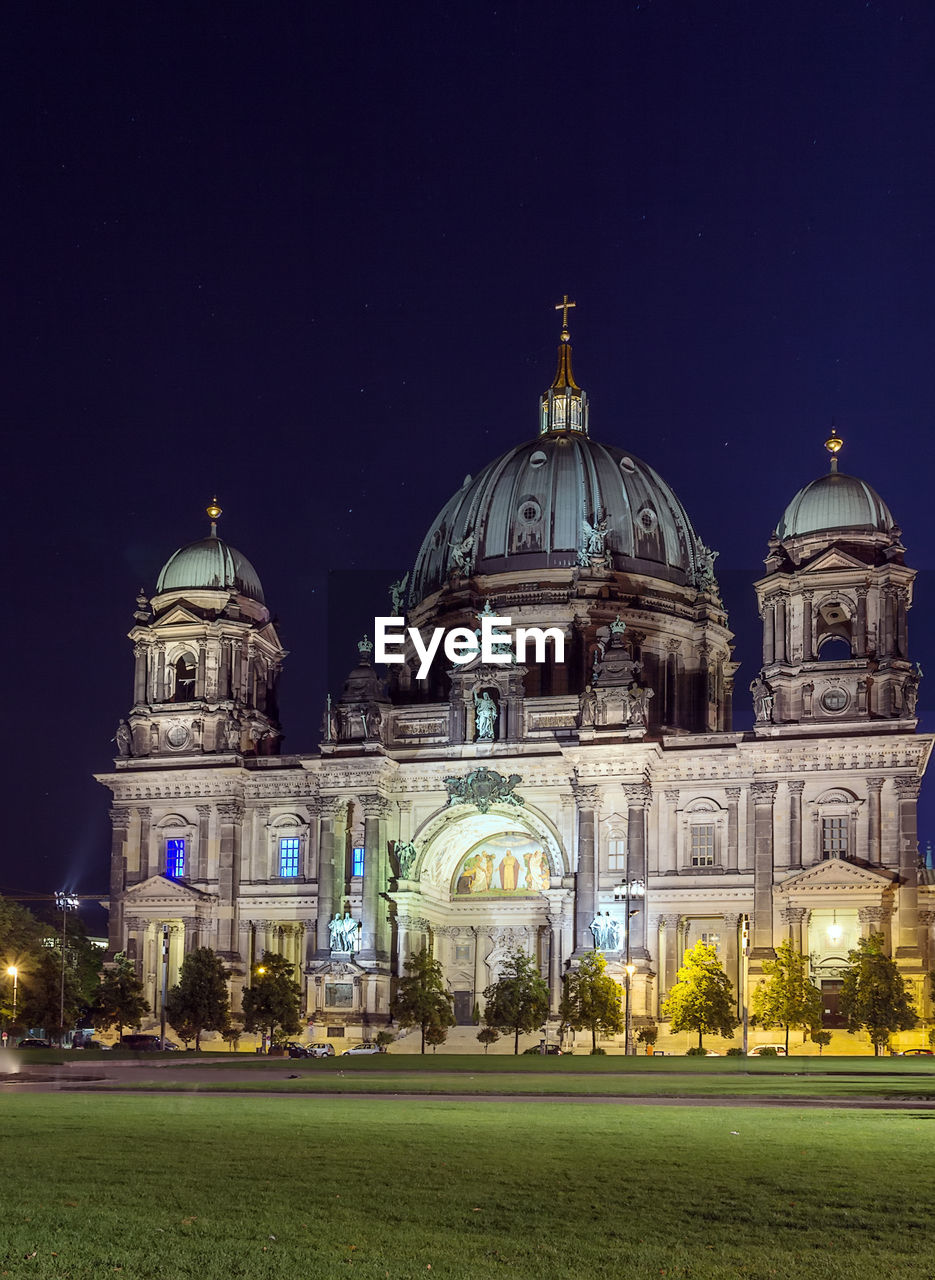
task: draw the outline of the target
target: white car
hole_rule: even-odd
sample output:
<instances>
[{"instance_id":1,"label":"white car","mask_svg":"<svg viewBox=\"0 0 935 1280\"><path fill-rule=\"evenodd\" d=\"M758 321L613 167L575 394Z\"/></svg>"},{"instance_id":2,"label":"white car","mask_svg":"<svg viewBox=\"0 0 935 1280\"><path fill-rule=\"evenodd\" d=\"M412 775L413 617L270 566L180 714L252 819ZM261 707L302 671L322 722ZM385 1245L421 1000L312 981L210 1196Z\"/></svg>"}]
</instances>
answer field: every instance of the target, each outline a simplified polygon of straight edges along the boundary
<instances>
[{"instance_id":1,"label":"white car","mask_svg":"<svg viewBox=\"0 0 935 1280\"><path fill-rule=\"evenodd\" d=\"M749 1050L749 1056L760 1056L766 1050L773 1050L777 1056L786 1057L786 1049L784 1044L770 1044L755 1046ZM773 1056L770 1053L766 1056Z\"/></svg>"},{"instance_id":2,"label":"white car","mask_svg":"<svg viewBox=\"0 0 935 1280\"><path fill-rule=\"evenodd\" d=\"M361 1044L345 1050L341 1056L354 1056L380 1054L384 1050L373 1042L365 1042Z\"/></svg>"}]
</instances>

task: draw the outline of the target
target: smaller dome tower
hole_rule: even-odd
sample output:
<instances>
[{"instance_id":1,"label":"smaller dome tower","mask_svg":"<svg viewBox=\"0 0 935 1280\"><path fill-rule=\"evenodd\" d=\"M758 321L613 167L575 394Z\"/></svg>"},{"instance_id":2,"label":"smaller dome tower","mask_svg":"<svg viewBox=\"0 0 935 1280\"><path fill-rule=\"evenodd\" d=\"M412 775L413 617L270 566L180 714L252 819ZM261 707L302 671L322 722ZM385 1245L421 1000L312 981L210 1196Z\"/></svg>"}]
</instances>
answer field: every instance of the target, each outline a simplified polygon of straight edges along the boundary
<instances>
[{"instance_id":1,"label":"smaller dome tower","mask_svg":"<svg viewBox=\"0 0 935 1280\"><path fill-rule=\"evenodd\" d=\"M141 591L132 632L135 662L133 708L118 728L116 741L121 757L188 757L196 755L277 755L282 734L278 720L277 683L285 654L270 618L259 577L247 558L216 535L221 510L214 498L206 510L211 523L209 536L176 550L161 570L154 595L149 601Z\"/></svg>"},{"instance_id":2,"label":"smaller dome tower","mask_svg":"<svg viewBox=\"0 0 935 1280\"><path fill-rule=\"evenodd\" d=\"M757 731L768 732L777 725L813 726L825 733L831 724L886 720L915 722L919 672L909 660L907 621L915 572L905 565L901 532L885 502L868 483L838 471L838 454L844 443L834 427L825 447L831 456L830 471L802 488L789 503L769 543L765 576L755 584L763 627L763 665L752 686Z\"/></svg>"}]
</instances>

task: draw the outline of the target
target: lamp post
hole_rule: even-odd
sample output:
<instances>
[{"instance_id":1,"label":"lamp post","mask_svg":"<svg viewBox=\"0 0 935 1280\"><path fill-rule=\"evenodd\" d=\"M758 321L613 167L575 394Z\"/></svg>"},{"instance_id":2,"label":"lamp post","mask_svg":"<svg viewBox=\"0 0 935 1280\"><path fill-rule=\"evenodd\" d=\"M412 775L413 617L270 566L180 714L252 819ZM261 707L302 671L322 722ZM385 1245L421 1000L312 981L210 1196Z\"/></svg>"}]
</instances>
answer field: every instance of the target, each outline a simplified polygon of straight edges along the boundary
<instances>
[{"instance_id":1,"label":"lamp post","mask_svg":"<svg viewBox=\"0 0 935 1280\"><path fill-rule=\"evenodd\" d=\"M624 901L625 905L624 929L625 933L625 968L627 975L625 998L625 1055L630 1055L630 997L631 979L637 967L631 963L631 938L630 927L631 917L639 912L639 907L631 907L631 899L645 897L645 883L641 880L631 881L628 876L624 883L613 888L615 899Z\"/></svg>"},{"instance_id":2,"label":"lamp post","mask_svg":"<svg viewBox=\"0 0 935 1280\"><path fill-rule=\"evenodd\" d=\"M7 974L13 978L13 996L12 1019L11 1025L15 1027L16 1020L17 1002L18 976L18 970L16 966L12 965L7 968Z\"/></svg>"},{"instance_id":3,"label":"lamp post","mask_svg":"<svg viewBox=\"0 0 935 1280\"><path fill-rule=\"evenodd\" d=\"M55 905L62 911L61 969L60 986L60 1025L59 1042L61 1047L64 1042L64 1012L65 988L67 911L78 907L79 901L77 897L64 891L55 892Z\"/></svg>"}]
</instances>

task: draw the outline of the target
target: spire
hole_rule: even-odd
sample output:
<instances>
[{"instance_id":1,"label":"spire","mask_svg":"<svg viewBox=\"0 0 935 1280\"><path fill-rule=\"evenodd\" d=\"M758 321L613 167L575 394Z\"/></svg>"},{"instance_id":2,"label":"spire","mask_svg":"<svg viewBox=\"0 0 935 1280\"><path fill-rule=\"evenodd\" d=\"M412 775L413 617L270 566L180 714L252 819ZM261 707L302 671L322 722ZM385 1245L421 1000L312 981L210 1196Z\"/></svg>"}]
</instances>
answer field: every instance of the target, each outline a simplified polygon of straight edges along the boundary
<instances>
[{"instance_id":1,"label":"spire","mask_svg":"<svg viewBox=\"0 0 935 1280\"><path fill-rule=\"evenodd\" d=\"M216 495L212 499L211 503L207 506L206 512L211 522L210 537L217 538L217 521L220 517L222 513L222 509L218 506Z\"/></svg>"},{"instance_id":2,"label":"spire","mask_svg":"<svg viewBox=\"0 0 935 1280\"><path fill-rule=\"evenodd\" d=\"M837 472L838 468L838 462L837 455L843 445L843 441L838 434L833 420L831 436L826 441L824 446L831 456L830 465L830 469L832 473Z\"/></svg>"},{"instance_id":3,"label":"spire","mask_svg":"<svg viewBox=\"0 0 935 1280\"><path fill-rule=\"evenodd\" d=\"M540 434L555 432L576 432L588 435L588 408L586 395L575 381L572 368L572 350L568 325L568 311L577 305L565 293L562 303L555 305L555 310L563 312L563 320L558 351L558 364L554 379L549 389L540 399Z\"/></svg>"}]
</instances>

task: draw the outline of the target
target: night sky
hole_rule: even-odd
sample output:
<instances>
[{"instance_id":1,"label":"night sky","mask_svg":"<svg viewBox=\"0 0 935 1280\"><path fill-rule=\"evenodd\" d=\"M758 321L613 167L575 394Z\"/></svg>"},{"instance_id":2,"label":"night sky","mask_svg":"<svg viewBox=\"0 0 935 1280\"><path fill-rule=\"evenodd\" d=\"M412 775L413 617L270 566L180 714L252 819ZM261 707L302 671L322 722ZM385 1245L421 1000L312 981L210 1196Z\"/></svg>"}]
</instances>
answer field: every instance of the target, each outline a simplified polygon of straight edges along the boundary
<instances>
[{"instance_id":1,"label":"night sky","mask_svg":"<svg viewBox=\"0 0 935 1280\"><path fill-rule=\"evenodd\" d=\"M935 14L930 3L535 3L281 4L11 5L0 20L4 195L2 209L6 681L0 891L105 890L109 847L108 794L90 775L110 767L114 727L130 706L133 598L177 547L207 534L204 506L215 491L224 509L219 531L255 563L289 652L280 699L288 751L315 749L323 698L357 657L352 643L389 601L378 587L406 571L430 522L465 476L536 432L538 397L553 377L561 295L569 293L576 376L591 396L591 435L643 457L673 485L703 539L721 552L716 566L738 639L738 728L751 723L746 690L761 660L753 591L771 531L794 492L828 468L822 444L834 419L845 441L840 468L868 480L892 507L918 577L909 633L914 657L935 674L935 539L932 486ZM931 678L921 686L921 727L933 726ZM922 841L935 833L935 807L923 791Z\"/></svg>"}]
</instances>

